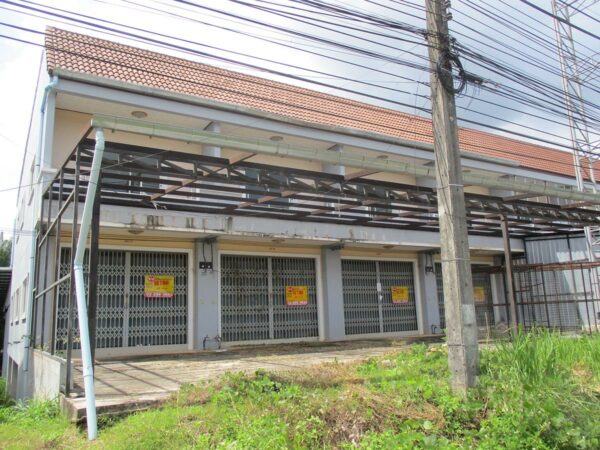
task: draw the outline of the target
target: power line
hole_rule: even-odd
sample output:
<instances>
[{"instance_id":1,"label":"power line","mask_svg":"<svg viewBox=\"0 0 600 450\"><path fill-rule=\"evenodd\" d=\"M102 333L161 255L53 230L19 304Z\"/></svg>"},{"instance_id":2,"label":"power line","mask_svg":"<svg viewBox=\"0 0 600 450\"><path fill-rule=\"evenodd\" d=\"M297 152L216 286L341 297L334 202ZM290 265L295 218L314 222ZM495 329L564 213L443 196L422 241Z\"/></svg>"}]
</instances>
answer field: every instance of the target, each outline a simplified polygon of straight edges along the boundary
<instances>
[{"instance_id":1,"label":"power line","mask_svg":"<svg viewBox=\"0 0 600 450\"><path fill-rule=\"evenodd\" d=\"M548 141L544 141L547 143L549 143L553 145L556 145L556 143ZM497 127L494 129L497 129L501 131L505 132L506 130L501 129ZM525 136L527 135L520 134L520 136L525 137L531 137L529 136ZM478 123L479 124L482 126L487 126L486 124L482 124ZM337 87L335 86L331 86L332 88L337 89ZM411 105L410 105L411 107L413 106ZM473 122L472 120L471 122Z\"/></svg>"},{"instance_id":2,"label":"power line","mask_svg":"<svg viewBox=\"0 0 600 450\"><path fill-rule=\"evenodd\" d=\"M551 51L554 56L558 48L557 44L554 38L554 31L553 27L539 20L528 14L522 9L516 8L514 4L509 3L504 0L496 0L506 8L500 8L483 0L478 1L484 5L477 7L485 10L487 6L487 11L491 13L493 20L503 23L504 26L514 25L521 35L537 43L542 47ZM536 24L533 28L530 23L525 22L514 15L509 14L507 8L513 11ZM594 52L594 50L581 41L577 44L587 50ZM547 29L550 34L548 35L541 34L541 29ZM471 8L474 3L470 2L465 5ZM515 22L521 25L516 26Z\"/></svg>"},{"instance_id":3,"label":"power line","mask_svg":"<svg viewBox=\"0 0 600 450\"><path fill-rule=\"evenodd\" d=\"M564 6L572 9L586 17L596 22L600 23L600 19L597 18L593 16L586 11L574 6L574 2L569 3L563 2L562 2Z\"/></svg>"},{"instance_id":4,"label":"power line","mask_svg":"<svg viewBox=\"0 0 600 450\"><path fill-rule=\"evenodd\" d=\"M478 122L475 123L485 126L503 132L506 131L498 127L496 127ZM397 104L400 104L400 102L396 102L392 100L386 99L379 97L373 97L384 101L385 101ZM510 132L510 134L514 134L521 137L525 137L528 138L529 136L516 132ZM547 143L554 145L562 145L555 142L544 140ZM96 44L90 44L101 48L106 49L107 47ZM102 61L102 59L100 58L92 58L86 55L81 55L93 59L98 59ZM166 75L159 73L155 73L155 75L159 75L164 76ZM424 108L421 109L425 111L426 112L428 112L428 110ZM113 61L103 60L103 61L107 62L111 62ZM338 89L336 86L330 86L332 85L329 86ZM348 91L356 93L354 92L356 91L349 90ZM401 105L406 106L406 104L402 103L401 104ZM286 85L285 89L289 89ZM115 51L116 50L111 48L111 50ZM123 49L118 51L123 52ZM256 80L251 82L256 83ZM42 33L40 32L36 32L40 34ZM564 146L566 147L564 148L570 148L568 147ZM261 83L259 82L259 84L263 84ZM473 122L475 121L471 121L469 122ZM239 93L241 92L236 92ZM413 105L408 105L411 106Z\"/></svg>"},{"instance_id":5,"label":"power line","mask_svg":"<svg viewBox=\"0 0 600 450\"><path fill-rule=\"evenodd\" d=\"M494 49L514 58L521 62L524 62L538 68L549 71L556 75L560 75L558 68L553 66L546 61L542 60L537 57L515 48L506 44L486 33L482 33L482 37L503 47L496 47L481 41L481 44ZM483 22L464 12L460 13L473 21L499 33L502 37L516 41L522 46L538 52L540 51L526 42L519 40L512 34L499 30L491 25ZM466 3L466 6L473 9L491 20L501 23L511 30L518 32L518 27L506 22L503 18L491 13L489 13L482 8L479 8L472 3ZM476 32L477 30L455 19L454 22L471 31ZM541 53L547 57L551 56L554 57L556 54ZM517 56L513 55L510 51L514 52Z\"/></svg>"},{"instance_id":6,"label":"power line","mask_svg":"<svg viewBox=\"0 0 600 450\"><path fill-rule=\"evenodd\" d=\"M284 43L275 41L262 37L257 38L274 44L304 52L325 58L327 58L347 64L356 66L384 74L402 78L403 79L408 79L397 74L379 70L372 67L368 67L330 56L297 47ZM183 16L159 9L144 5L144 8L170 15L194 22L245 35L247 34L238 29L236 30L195 19L185 16ZM472 110L458 105L459 109L468 111L491 118L504 121L518 126L536 131L541 131L534 128L525 126L516 122L508 121L484 112ZM524 113L524 111L505 105L500 104L487 100L465 95L467 97L485 103L489 103L499 108L520 113ZM541 119L558 125L566 126L566 122L559 122L548 117L544 117L531 112L527 112L528 116ZM428 86L428 83L410 79L412 82ZM542 111L546 113L546 108L536 108ZM560 113L559 116L566 118L565 113ZM561 136L553 135L562 139L567 139ZM134 2L127 1L129 3L140 5ZM255 37L255 35L249 35Z\"/></svg>"},{"instance_id":7,"label":"power line","mask_svg":"<svg viewBox=\"0 0 600 450\"><path fill-rule=\"evenodd\" d=\"M557 104L556 102L555 105L559 104L559 100L556 100ZM202 6L200 5L196 5L197 7L202 8ZM562 112L562 103L560 103L561 110ZM557 112L558 114L558 111L554 111Z\"/></svg>"},{"instance_id":8,"label":"power line","mask_svg":"<svg viewBox=\"0 0 600 450\"><path fill-rule=\"evenodd\" d=\"M484 150L490 150L497 153L509 155L513 158L519 154L508 151L504 151L496 148L470 143L472 147ZM92 60L97 60L101 62L109 62L118 65L122 65L106 59L92 57L87 53L70 52L66 51L65 53L85 57ZM535 161L546 161L565 166L573 167L573 164L563 163L554 159L535 157ZM396 127L384 125L379 123L361 120L359 121L367 125L377 125L383 128L388 128L392 131L397 131ZM177 80L191 82L189 80L162 74L146 70L142 71L156 75L166 76ZM355 117L336 114L334 116L346 120L350 119L357 121ZM411 131L410 134L429 138L428 134ZM256 96L252 96L258 99L267 100L271 100L264 97ZM246 93L238 91L231 91L240 94L246 94ZM192 83L205 86L207 84L190 82ZM123 65L125 67L131 68L133 66ZM291 104L287 103L286 106L294 106ZM311 110L310 108L304 108L303 109ZM313 111L317 112L320 110L315 110ZM106 49L108 47L101 47Z\"/></svg>"},{"instance_id":9,"label":"power line","mask_svg":"<svg viewBox=\"0 0 600 450\"><path fill-rule=\"evenodd\" d=\"M554 100L553 106L559 108L558 110L554 109L552 111L563 115L563 118L567 116L561 111L564 109L564 105L562 104L562 100L557 97ZM208 8L204 6L182 0L178 0L179 3L183 3L188 4L194 6L198 8L212 10L210 11L215 11L214 9ZM548 95L545 91L539 88L539 92L544 95ZM590 117L590 120L600 120L600 118L596 118ZM502 76L502 72L496 70L496 73ZM541 109L545 108L540 105L536 105ZM246 19L255 23L257 22L250 19ZM532 95L522 92L523 95ZM595 108L598 107L595 105L589 105ZM518 100L520 97L512 97ZM230 15L230 13L223 13L227 15ZM236 17L241 17L243 16L236 15ZM555 94L559 95L558 90ZM266 26L270 26L268 23ZM550 89L554 89L551 86ZM541 100L538 97L537 100ZM562 93L559 94L562 95Z\"/></svg>"},{"instance_id":10,"label":"power line","mask_svg":"<svg viewBox=\"0 0 600 450\"><path fill-rule=\"evenodd\" d=\"M502 15L502 11L495 9L499 13L494 13L472 3L466 3L467 6L488 18L520 34L526 38L529 34L524 33L525 29L515 25L509 21ZM546 73L549 71L560 79L561 73L557 66L553 66L531 54L512 48L516 52L523 57L516 58L521 62L524 62L546 71ZM519 43L519 45L529 48L535 51L535 48L522 41L517 39L510 34L497 31L503 36ZM549 49L552 53L548 54L544 53L545 57L555 60L557 48L554 43ZM485 38L507 48L511 48L488 35L484 35ZM501 48L496 47L488 44L483 44L492 48L497 51L510 55L510 53ZM491 29L495 29L488 25L464 13L463 14L467 17ZM588 83L589 88L600 94L600 88Z\"/></svg>"},{"instance_id":11,"label":"power line","mask_svg":"<svg viewBox=\"0 0 600 450\"><path fill-rule=\"evenodd\" d=\"M334 86L330 86L335 89L338 87ZM235 63L235 61L233 61L229 60L229 62ZM354 80L355 82L359 82L360 81ZM178 50L182 48L180 47L178 47ZM193 52L197 54L199 52ZM385 102L388 99L384 99ZM405 103L403 106L407 106ZM286 76L290 74L285 74ZM408 92L404 91L402 91L406 93ZM153 41L153 43L155 42L157 41ZM359 95L362 93L358 93ZM206 54L202 55L205 56ZM75 20L77 19L72 19ZM64 17L63 15L62 17ZM411 104L410 106L412 106ZM517 125L519 125L518 123ZM105 29L106 31L106 28ZM119 31L120 33L120 30ZM239 62L238 63L239 65Z\"/></svg>"},{"instance_id":12,"label":"power line","mask_svg":"<svg viewBox=\"0 0 600 450\"><path fill-rule=\"evenodd\" d=\"M559 93L557 89L549 85L544 86L546 89L533 89L538 91L542 95L548 95L547 90L555 90L557 95L561 95L562 97L562 92ZM557 98L553 98L554 105L562 109L564 107L561 100ZM315 2L309 2L309 0L301 0L302 3L317 3ZM204 7L200 5L192 4L200 8ZM231 0L237 3L241 0ZM324 2L318 2L318 5L320 5ZM501 71L496 74L502 75ZM244 4L248 5L245 1ZM183 2L186 3L190 2Z\"/></svg>"},{"instance_id":13,"label":"power line","mask_svg":"<svg viewBox=\"0 0 600 450\"><path fill-rule=\"evenodd\" d=\"M521 2L542 13L560 22L565 24L569 24L572 28L577 30L583 33L596 39L600 40L600 36L586 30L576 25L571 23L563 18L559 17L544 9L534 4L527 0L520 0Z\"/></svg>"}]
</instances>

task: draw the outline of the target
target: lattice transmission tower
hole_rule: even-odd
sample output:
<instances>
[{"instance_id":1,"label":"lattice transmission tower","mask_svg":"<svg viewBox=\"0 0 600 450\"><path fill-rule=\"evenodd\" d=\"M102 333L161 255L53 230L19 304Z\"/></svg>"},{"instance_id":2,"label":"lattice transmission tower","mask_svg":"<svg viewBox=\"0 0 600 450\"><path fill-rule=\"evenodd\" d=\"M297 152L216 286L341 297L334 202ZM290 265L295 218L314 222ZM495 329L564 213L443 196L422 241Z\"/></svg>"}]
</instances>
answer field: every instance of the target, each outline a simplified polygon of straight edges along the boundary
<instances>
[{"instance_id":1,"label":"lattice transmission tower","mask_svg":"<svg viewBox=\"0 0 600 450\"><path fill-rule=\"evenodd\" d=\"M597 192L594 166L600 158L600 152L598 148L598 141L594 142L588 124L583 93L583 87L585 83L600 76L599 69L600 63L598 59L600 51L596 52L585 59L578 58L573 34L572 19L577 14L589 15L586 11L600 0L551 0L556 37L557 49L561 70L565 105L568 116L573 152L573 158L578 189L583 192L588 191ZM590 261L600 260L600 228L585 227L585 233L588 253Z\"/></svg>"}]
</instances>

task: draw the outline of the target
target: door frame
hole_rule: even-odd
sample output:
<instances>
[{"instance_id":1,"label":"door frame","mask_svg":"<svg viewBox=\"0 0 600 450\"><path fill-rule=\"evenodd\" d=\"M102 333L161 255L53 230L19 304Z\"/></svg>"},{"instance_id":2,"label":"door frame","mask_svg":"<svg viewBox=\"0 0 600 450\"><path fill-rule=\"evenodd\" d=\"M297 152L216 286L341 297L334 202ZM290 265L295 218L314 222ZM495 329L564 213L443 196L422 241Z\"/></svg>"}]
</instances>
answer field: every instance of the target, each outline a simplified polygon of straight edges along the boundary
<instances>
[{"instance_id":1,"label":"door frame","mask_svg":"<svg viewBox=\"0 0 600 450\"><path fill-rule=\"evenodd\" d=\"M222 255L258 256L261 257L286 257L315 259L315 275L317 303L317 322L318 336L314 337L310 337L283 339L254 340L242 341L222 342L224 347L231 346L265 344L269 344L324 341L323 304L321 269L321 258L320 253L306 253L300 254L287 252L261 251L246 251L224 250L218 250L219 272L221 271ZM222 336L222 275L218 276L218 335Z\"/></svg>"},{"instance_id":2,"label":"door frame","mask_svg":"<svg viewBox=\"0 0 600 450\"><path fill-rule=\"evenodd\" d=\"M194 256L193 242L190 242L190 249L184 248L171 249L134 245L130 246L125 243L122 245L111 244L105 245L99 245L99 250L116 250L126 252L132 252L175 253L187 254L188 275L187 296L187 344L124 347L104 348L98 348L95 353L97 358L117 356L142 355L161 353L179 353L194 349L195 323L195 306L194 289L195 283ZM60 248L60 252L64 248L72 249L69 243L61 243ZM80 357L80 349L75 350L71 353L76 357Z\"/></svg>"},{"instance_id":3,"label":"door frame","mask_svg":"<svg viewBox=\"0 0 600 450\"><path fill-rule=\"evenodd\" d=\"M413 336L423 334L424 327L423 320L424 314L422 309L423 307L421 288L418 275L418 258L387 257L383 256L345 256L341 255L341 260L383 261L406 262L412 263L413 271L413 280L415 300L415 307L417 318L417 330L412 331L390 332L386 332L344 335L347 340L358 339L366 339L380 337L400 337ZM344 318L344 327L345 325L345 316Z\"/></svg>"}]
</instances>

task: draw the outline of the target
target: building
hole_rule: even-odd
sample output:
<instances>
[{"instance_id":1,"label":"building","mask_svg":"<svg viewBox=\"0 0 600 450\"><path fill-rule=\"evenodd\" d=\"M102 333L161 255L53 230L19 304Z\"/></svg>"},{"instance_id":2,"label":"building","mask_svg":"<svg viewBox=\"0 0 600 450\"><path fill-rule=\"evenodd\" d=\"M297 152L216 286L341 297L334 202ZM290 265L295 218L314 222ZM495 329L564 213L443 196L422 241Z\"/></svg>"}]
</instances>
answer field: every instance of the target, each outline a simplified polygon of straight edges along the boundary
<instances>
[{"instance_id":1,"label":"building","mask_svg":"<svg viewBox=\"0 0 600 450\"><path fill-rule=\"evenodd\" d=\"M66 362L79 353L78 332L69 333L69 321L77 328L77 315L73 308L72 265L84 203L95 201L86 196L95 149L102 142L104 153L86 271L89 288L89 321L96 357L190 351L232 344L354 339L369 337L422 335L443 332L443 315L431 122L420 117L49 27L31 133L23 163L11 294L6 326L4 370L17 397L54 394L70 385ZM481 329L509 322L509 304L502 274L483 272L480 268L500 264L509 244L515 256L548 247L536 241L580 234L584 226L600 224L597 215L582 206L597 201L595 195L576 192L571 154L479 131L462 128L460 133L472 262L475 267L474 297ZM575 305L573 317L579 327L584 316ZM502 237L503 220L509 234Z\"/></svg>"}]
</instances>

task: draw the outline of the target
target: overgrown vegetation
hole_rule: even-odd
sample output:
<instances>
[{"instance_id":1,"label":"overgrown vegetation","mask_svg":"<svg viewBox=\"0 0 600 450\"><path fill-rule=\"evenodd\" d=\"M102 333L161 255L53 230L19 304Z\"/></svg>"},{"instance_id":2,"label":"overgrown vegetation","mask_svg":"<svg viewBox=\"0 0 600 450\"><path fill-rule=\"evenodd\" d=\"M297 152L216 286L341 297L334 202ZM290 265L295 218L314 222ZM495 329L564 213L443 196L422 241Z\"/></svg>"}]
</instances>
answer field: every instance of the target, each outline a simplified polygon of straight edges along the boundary
<instances>
[{"instance_id":1,"label":"overgrown vegetation","mask_svg":"<svg viewBox=\"0 0 600 450\"><path fill-rule=\"evenodd\" d=\"M567 448L600 449L600 335L570 338L542 331L518 336L514 343L504 343L482 351L480 385L463 400L452 394L448 386L447 355L444 347L416 345L405 351L353 365L333 363L299 371L271 373L260 371L252 375L230 374L215 382L186 386L163 407L117 420L103 420L98 441L88 445L84 433L60 419L53 404L43 403L1 407L0 412L0 448L62 447L90 447L134 449L169 448L424 448L428 449L461 448L499 449L504 448Z\"/></svg>"}]
</instances>

